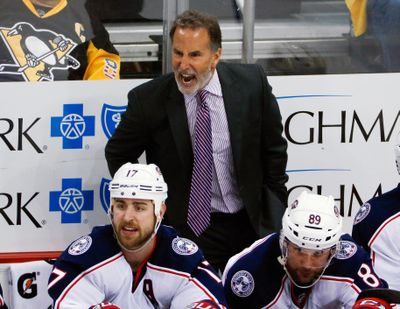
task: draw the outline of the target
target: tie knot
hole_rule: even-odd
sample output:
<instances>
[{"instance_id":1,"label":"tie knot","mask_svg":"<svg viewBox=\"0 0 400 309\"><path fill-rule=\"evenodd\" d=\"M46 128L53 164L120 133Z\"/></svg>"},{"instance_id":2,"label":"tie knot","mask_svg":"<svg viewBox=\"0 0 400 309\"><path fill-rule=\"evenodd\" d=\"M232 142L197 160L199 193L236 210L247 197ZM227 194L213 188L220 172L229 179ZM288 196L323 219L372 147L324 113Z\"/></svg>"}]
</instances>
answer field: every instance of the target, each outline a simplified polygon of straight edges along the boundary
<instances>
[{"instance_id":1,"label":"tie knot","mask_svg":"<svg viewBox=\"0 0 400 309\"><path fill-rule=\"evenodd\" d=\"M206 100L208 93L208 91L204 89L202 89L198 91L198 96L199 94L200 101L202 105L206 103L207 103Z\"/></svg>"}]
</instances>

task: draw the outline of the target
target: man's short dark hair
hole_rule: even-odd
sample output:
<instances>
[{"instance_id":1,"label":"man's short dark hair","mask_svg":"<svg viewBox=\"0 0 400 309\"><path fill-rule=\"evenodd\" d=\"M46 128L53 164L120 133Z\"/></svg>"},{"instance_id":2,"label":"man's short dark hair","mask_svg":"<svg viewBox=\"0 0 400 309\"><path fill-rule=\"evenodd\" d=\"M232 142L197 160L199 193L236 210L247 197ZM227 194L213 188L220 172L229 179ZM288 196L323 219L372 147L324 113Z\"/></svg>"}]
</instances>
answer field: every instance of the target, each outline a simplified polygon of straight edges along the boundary
<instances>
[{"instance_id":1,"label":"man's short dark hair","mask_svg":"<svg viewBox=\"0 0 400 309\"><path fill-rule=\"evenodd\" d=\"M221 48L221 30L217 18L214 16L209 15L205 13L194 10L188 10L177 16L173 24L171 29L170 34L171 41L173 41L173 37L177 27L184 28L198 29L199 28L205 28L208 32L210 39L210 47L212 51L216 51L219 48Z\"/></svg>"}]
</instances>

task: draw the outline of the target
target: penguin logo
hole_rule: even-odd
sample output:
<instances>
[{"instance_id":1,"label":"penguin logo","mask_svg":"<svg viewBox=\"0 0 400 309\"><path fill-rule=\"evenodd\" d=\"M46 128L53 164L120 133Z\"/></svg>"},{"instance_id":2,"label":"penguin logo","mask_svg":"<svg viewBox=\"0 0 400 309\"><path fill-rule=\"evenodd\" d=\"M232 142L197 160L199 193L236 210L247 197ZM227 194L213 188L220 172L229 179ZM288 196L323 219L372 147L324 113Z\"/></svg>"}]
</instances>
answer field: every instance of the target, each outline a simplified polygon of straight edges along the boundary
<instances>
[{"instance_id":1,"label":"penguin logo","mask_svg":"<svg viewBox=\"0 0 400 309\"><path fill-rule=\"evenodd\" d=\"M0 64L0 74L10 74L21 75L27 81L41 81L45 80L50 81L54 80L53 70L67 70L70 68L75 69L79 68L80 64L77 60L70 55L71 51L78 45L76 43L62 35L46 29L36 29L31 24L24 22L16 23L12 28L0 28L0 36L5 43L15 63L16 64Z\"/></svg>"}]
</instances>

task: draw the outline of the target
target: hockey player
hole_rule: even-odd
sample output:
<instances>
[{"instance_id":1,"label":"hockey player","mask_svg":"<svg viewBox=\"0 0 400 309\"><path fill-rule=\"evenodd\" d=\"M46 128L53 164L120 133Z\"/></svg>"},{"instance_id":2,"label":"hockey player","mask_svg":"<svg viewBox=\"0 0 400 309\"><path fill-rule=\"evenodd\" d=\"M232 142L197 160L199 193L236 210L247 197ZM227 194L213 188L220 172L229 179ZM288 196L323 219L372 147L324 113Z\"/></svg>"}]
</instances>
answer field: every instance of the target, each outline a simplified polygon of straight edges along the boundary
<instances>
[{"instance_id":1,"label":"hockey player","mask_svg":"<svg viewBox=\"0 0 400 309\"><path fill-rule=\"evenodd\" d=\"M352 235L356 242L360 244L370 253L374 267L378 275L385 279L388 283L390 288L400 290L400 277L397 272L400 268L400 184L396 188L370 200L363 204L355 217ZM395 145L395 158L398 172L400 175L400 136L398 134Z\"/></svg>"},{"instance_id":2,"label":"hockey player","mask_svg":"<svg viewBox=\"0 0 400 309\"><path fill-rule=\"evenodd\" d=\"M273 233L264 238L257 241L250 247L230 259L224 272L223 277L224 286L229 308L237 309L244 308L322 308L326 309L351 308L355 302L360 291L373 287L387 287L386 283L379 278L374 271L367 253L355 244L349 235L342 235L342 219L332 197L326 197L304 191L286 210L282 220L282 229L280 233Z\"/></svg>"},{"instance_id":3,"label":"hockey player","mask_svg":"<svg viewBox=\"0 0 400 309\"><path fill-rule=\"evenodd\" d=\"M91 4L93 0L76 0L72 1L62 0L1 0L0 8L0 81L43 81L66 80L115 79L119 78L120 58L117 52L109 40L109 35L97 16L95 8Z\"/></svg>"},{"instance_id":4,"label":"hockey player","mask_svg":"<svg viewBox=\"0 0 400 309\"><path fill-rule=\"evenodd\" d=\"M0 309L6 309L8 308L3 297L3 293L2 288L0 283Z\"/></svg>"},{"instance_id":5,"label":"hockey player","mask_svg":"<svg viewBox=\"0 0 400 309\"><path fill-rule=\"evenodd\" d=\"M160 224L166 210L167 186L157 166L153 164L147 165L126 163L116 173L110 184L111 205L109 211L111 225L95 227L90 235L84 236L73 242L55 263L54 269L49 279L49 294L54 299L54 309L70 308L89 308L97 304L96 308L113 308L117 306L123 309L169 308L173 309L192 308L226 308L223 287L221 281L211 268L196 244L188 239L178 237L174 229Z\"/></svg>"}]
</instances>

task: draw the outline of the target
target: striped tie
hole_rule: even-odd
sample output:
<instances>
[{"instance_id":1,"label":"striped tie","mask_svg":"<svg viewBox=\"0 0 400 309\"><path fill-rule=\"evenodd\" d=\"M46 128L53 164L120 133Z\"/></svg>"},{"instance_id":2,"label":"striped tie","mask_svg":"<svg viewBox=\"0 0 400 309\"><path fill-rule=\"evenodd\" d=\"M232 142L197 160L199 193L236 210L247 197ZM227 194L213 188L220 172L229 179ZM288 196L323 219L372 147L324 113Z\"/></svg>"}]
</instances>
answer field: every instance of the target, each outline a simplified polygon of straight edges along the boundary
<instances>
[{"instance_id":1,"label":"striped tie","mask_svg":"<svg viewBox=\"0 0 400 309\"><path fill-rule=\"evenodd\" d=\"M187 222L193 231L197 236L201 235L207 228L210 222L211 208L211 199L212 179L213 167L212 144L212 135L210 114L209 107L206 102L207 96L207 90L200 90L199 95L201 103L197 110L194 139L194 160L192 173L190 197L189 198L188 217Z\"/></svg>"}]
</instances>

